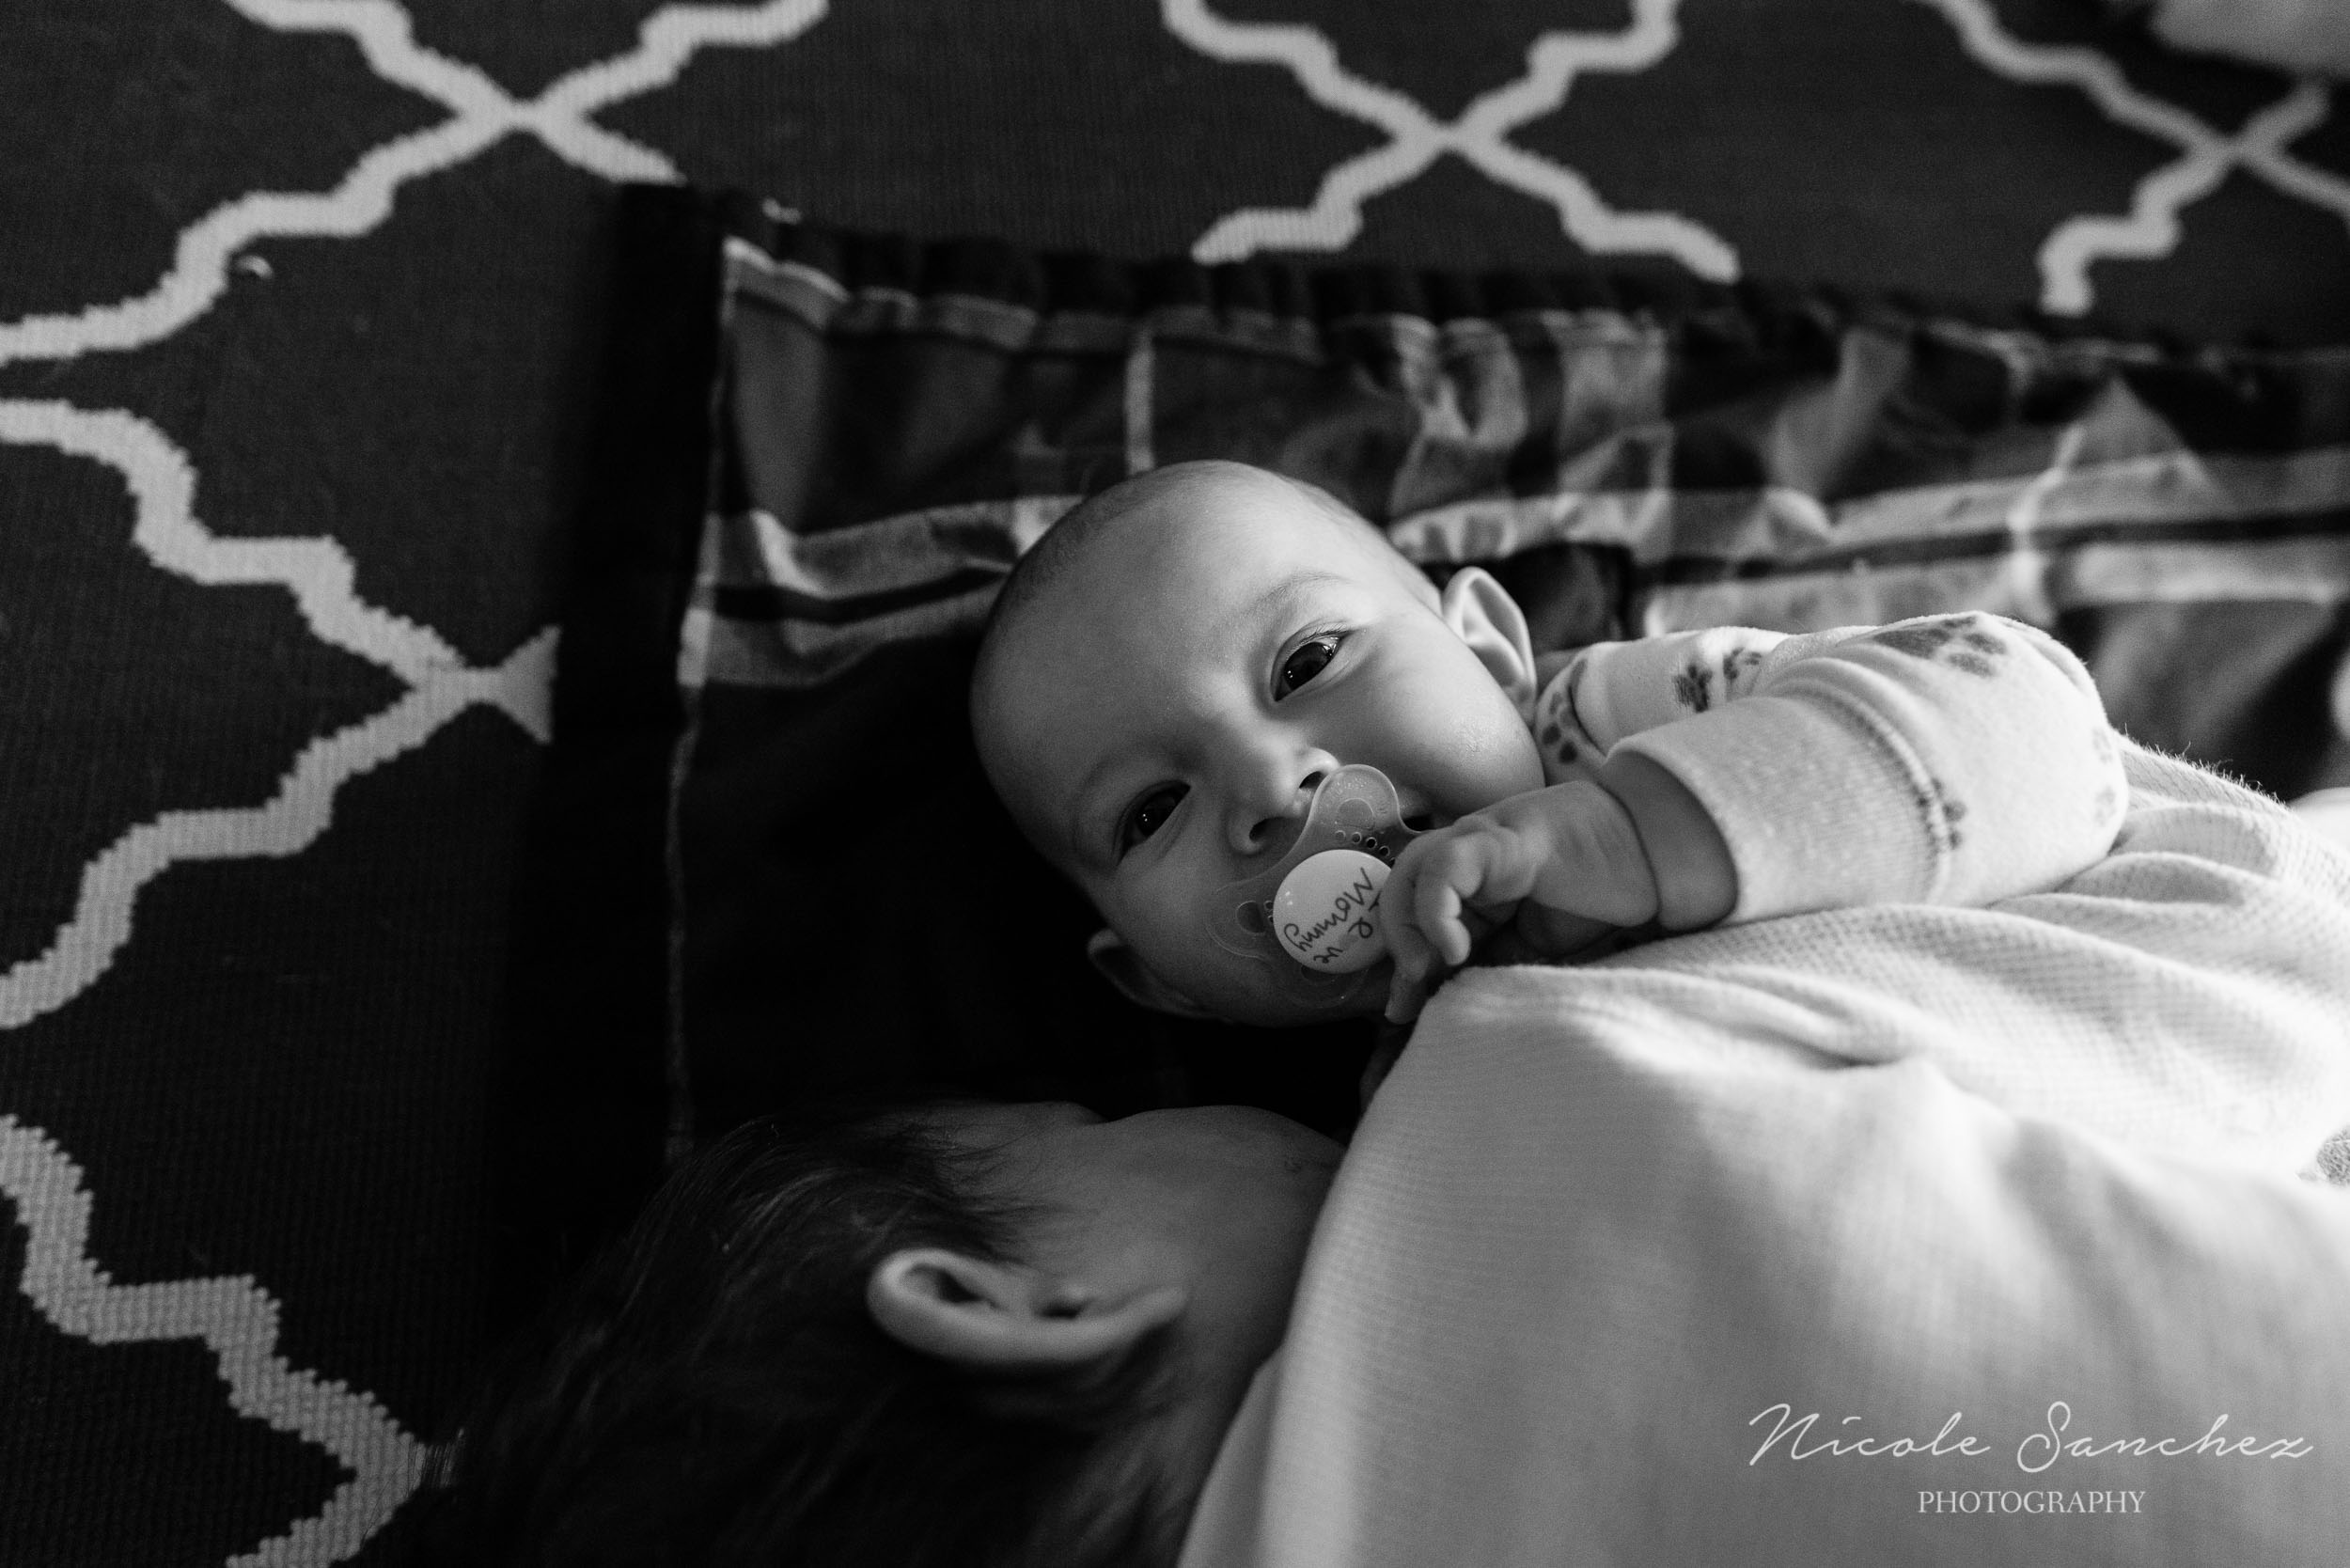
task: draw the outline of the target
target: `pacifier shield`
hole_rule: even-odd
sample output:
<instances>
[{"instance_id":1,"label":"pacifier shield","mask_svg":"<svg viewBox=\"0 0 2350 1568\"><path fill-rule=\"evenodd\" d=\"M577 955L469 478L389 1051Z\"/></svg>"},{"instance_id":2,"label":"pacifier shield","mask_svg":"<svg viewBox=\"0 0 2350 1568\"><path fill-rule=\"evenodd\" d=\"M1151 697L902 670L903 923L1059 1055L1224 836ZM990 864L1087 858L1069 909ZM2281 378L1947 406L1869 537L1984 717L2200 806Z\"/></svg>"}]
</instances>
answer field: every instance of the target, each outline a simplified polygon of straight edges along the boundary
<instances>
[{"instance_id":1,"label":"pacifier shield","mask_svg":"<svg viewBox=\"0 0 2350 1568\"><path fill-rule=\"evenodd\" d=\"M1314 854L1294 867L1282 880L1273 901L1272 926L1282 947L1300 964L1325 973L1349 973L1367 968L1386 955L1387 944L1376 916L1381 893L1391 869L1376 855L1343 847Z\"/></svg>"},{"instance_id":2,"label":"pacifier shield","mask_svg":"<svg viewBox=\"0 0 2350 1568\"><path fill-rule=\"evenodd\" d=\"M1336 1010L1358 999L1371 977L1367 973L1387 951L1374 914L1390 866L1418 832L1406 824L1397 790L1375 766L1349 763L1320 781L1297 835L1275 863L1226 886L1201 911L1207 933L1224 951L1271 966L1271 982L1285 997L1311 1008Z\"/></svg>"}]
</instances>

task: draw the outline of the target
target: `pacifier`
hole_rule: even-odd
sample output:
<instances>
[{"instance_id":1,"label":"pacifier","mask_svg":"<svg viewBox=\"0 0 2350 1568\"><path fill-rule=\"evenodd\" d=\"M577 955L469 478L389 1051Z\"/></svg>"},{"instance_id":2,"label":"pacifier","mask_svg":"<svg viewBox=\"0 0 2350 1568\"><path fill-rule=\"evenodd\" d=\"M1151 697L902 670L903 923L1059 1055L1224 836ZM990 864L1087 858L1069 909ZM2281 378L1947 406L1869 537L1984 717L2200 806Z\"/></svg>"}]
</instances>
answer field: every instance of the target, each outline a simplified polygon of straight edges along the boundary
<instances>
[{"instance_id":1,"label":"pacifier","mask_svg":"<svg viewBox=\"0 0 2350 1568\"><path fill-rule=\"evenodd\" d=\"M1264 871L1228 885L1209 905L1210 934L1225 950L1273 964L1280 988L1294 999L1330 1008L1344 1004L1357 994L1369 969L1386 954L1387 943L1379 922L1379 898L1397 856L1419 833L1404 825L1400 799L1391 782L1376 767L1351 763L1333 772L1318 786L1297 837L1281 859Z\"/></svg>"}]
</instances>

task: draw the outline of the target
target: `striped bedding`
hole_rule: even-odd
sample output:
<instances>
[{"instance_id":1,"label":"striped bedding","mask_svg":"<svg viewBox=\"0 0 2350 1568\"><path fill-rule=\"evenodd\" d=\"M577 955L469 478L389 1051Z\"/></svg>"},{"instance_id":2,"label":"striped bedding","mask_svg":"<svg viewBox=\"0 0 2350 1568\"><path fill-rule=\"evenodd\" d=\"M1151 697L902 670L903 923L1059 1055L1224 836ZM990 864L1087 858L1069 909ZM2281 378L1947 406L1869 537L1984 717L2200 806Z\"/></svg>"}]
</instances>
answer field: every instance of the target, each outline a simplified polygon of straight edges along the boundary
<instances>
[{"instance_id":1,"label":"striped bedding","mask_svg":"<svg viewBox=\"0 0 2350 1568\"><path fill-rule=\"evenodd\" d=\"M1521 598L1544 646L1722 622L1794 631L1967 606L2050 626L2091 662L2124 728L2289 795L2350 780L2343 602L2350 597L2350 352L2199 348L2027 318L1998 321L1826 293L1599 273L1542 274L1113 259L836 232L748 198L668 189L634 196L596 483L557 690L555 804L540 879L538 1090L548 1129L525 1160L560 1172L552 1145L596 1151L591 1173L537 1177L536 1209L581 1228L674 1150L783 1099L922 1084L1082 1099L1111 1110L1209 1097L1247 1099L1340 1124L1364 1042L1342 1031L1274 1038L1135 1013L1096 983L1079 954L1089 915L1023 848L978 776L961 711L972 637L1004 572L1075 500L1150 465L1200 456L1242 458L1324 486L1371 517L1433 574L1478 561Z\"/></svg>"}]
</instances>

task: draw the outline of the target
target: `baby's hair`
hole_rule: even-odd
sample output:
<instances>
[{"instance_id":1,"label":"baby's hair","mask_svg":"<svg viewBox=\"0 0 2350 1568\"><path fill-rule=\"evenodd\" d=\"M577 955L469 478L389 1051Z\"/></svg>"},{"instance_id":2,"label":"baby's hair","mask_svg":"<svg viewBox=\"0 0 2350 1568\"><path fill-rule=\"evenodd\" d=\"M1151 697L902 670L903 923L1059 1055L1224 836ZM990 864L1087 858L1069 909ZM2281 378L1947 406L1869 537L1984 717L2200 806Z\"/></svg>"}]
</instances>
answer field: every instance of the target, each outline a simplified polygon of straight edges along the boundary
<instances>
[{"instance_id":1,"label":"baby's hair","mask_svg":"<svg viewBox=\"0 0 2350 1568\"><path fill-rule=\"evenodd\" d=\"M1198 459L1145 471L1088 497L1062 516L1016 562L991 605L982 629L975 690L983 685L993 651L1002 645L1001 630L1015 622L1042 591L1060 577L1106 526L1162 495L1219 479L1268 478L1293 489L1324 514L1376 542L1379 548L1404 562L1384 531L1322 487L1238 463Z\"/></svg>"},{"instance_id":2,"label":"baby's hair","mask_svg":"<svg viewBox=\"0 0 2350 1568\"><path fill-rule=\"evenodd\" d=\"M1082 1386L991 1383L899 1344L872 1323L866 1288L876 1263L901 1247L942 1246L998 1262L1017 1261L1020 1214L978 1194L985 1161L951 1145L916 1113L753 1121L684 1164L626 1237L589 1269L476 1399L455 1437L437 1453L424 1529L430 1560L456 1565L1146 1565L1171 1561L1182 1529L1133 1440L1152 1411L1167 1358L1165 1334L1146 1342L1111 1375Z\"/></svg>"}]
</instances>

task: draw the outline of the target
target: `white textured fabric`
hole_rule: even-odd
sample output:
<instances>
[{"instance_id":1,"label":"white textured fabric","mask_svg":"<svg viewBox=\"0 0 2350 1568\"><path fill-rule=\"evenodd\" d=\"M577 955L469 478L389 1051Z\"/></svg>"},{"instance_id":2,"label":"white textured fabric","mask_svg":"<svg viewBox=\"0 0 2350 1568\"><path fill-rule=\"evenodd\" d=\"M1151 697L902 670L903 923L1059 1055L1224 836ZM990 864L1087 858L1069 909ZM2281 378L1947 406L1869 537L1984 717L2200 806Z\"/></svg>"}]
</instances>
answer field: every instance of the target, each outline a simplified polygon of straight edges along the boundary
<instances>
[{"instance_id":1,"label":"white textured fabric","mask_svg":"<svg viewBox=\"0 0 2350 1568\"><path fill-rule=\"evenodd\" d=\"M1574 776L1619 745L1656 761L1686 786L1714 819L1731 848L1739 884L1732 921L1887 901L1971 904L2052 886L2103 855L2122 820L2126 795L2118 745L2089 674L2067 650L2030 626L1972 612L1792 636L1743 628L1718 628L1592 647L1580 652L1537 698L1534 725L1552 781Z\"/></svg>"},{"instance_id":2,"label":"white textured fabric","mask_svg":"<svg viewBox=\"0 0 2350 1568\"><path fill-rule=\"evenodd\" d=\"M2350 1195L2293 1176L2350 1113L2350 859L2272 802L2170 760L2130 751L2131 811L2111 854L2059 889L1979 909L1896 906L1784 917L1655 944L1589 967L1475 970L1441 991L1361 1126L1316 1233L1283 1353L1252 1389L1196 1514L1184 1568L1421 1568L1422 1564L2331 1563L2350 1535ZM1981 1453L1754 1455L1778 1421L1817 1413L1800 1446L1849 1438L1976 1439ZM2064 1444L2204 1439L2222 1415L2217 1441L2300 1439L2306 1453L2057 1453L2027 1442L2060 1421Z\"/></svg>"}]
</instances>

